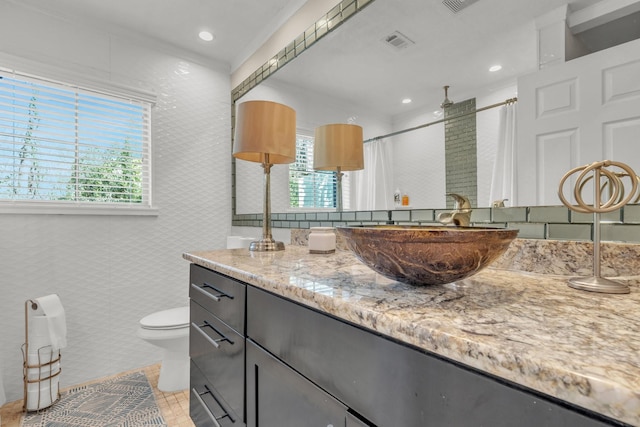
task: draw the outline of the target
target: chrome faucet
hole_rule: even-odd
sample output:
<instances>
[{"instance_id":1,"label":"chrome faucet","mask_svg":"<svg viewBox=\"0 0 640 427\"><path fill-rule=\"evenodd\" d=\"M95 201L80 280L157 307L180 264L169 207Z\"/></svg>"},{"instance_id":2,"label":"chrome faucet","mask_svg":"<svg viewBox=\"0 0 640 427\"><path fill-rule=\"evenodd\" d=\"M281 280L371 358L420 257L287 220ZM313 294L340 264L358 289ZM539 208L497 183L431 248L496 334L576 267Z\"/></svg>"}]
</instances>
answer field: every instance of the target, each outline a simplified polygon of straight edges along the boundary
<instances>
[{"instance_id":1,"label":"chrome faucet","mask_svg":"<svg viewBox=\"0 0 640 427\"><path fill-rule=\"evenodd\" d=\"M455 201L454 211L440 213L437 218L438 222L446 225L465 226L469 226L470 224L471 214L472 210L470 201L467 197L453 193L447 193L447 195L453 197Z\"/></svg>"}]
</instances>

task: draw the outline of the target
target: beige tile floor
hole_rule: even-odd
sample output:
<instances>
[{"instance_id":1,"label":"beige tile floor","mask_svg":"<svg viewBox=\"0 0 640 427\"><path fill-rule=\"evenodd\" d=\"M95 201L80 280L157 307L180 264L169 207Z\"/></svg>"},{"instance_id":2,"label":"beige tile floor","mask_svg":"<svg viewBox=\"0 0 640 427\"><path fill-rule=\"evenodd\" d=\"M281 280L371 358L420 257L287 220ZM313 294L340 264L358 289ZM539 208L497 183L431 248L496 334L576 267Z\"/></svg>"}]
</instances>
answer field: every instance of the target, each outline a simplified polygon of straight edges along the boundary
<instances>
[{"instance_id":1,"label":"beige tile floor","mask_svg":"<svg viewBox=\"0 0 640 427\"><path fill-rule=\"evenodd\" d=\"M156 400L168 427L195 427L189 416L189 394L188 390L171 393L165 393L158 390L157 387L160 365L156 364L151 366L126 372L106 378L102 378L94 382L101 381L118 376L142 370L146 375L150 383L153 388ZM0 408L1 427L20 427L22 416L22 400L7 403ZM81 385L73 385L76 387Z\"/></svg>"}]
</instances>

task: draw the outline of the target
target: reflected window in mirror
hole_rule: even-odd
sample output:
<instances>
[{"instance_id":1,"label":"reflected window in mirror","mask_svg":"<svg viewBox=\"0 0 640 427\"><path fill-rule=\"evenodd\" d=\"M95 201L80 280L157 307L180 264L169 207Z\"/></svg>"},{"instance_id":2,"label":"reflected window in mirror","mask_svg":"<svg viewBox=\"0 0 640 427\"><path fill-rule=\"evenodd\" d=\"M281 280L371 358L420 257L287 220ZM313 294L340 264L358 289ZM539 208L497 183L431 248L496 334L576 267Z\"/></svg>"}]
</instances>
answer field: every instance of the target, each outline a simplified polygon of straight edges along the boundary
<instances>
[{"instance_id":1,"label":"reflected window in mirror","mask_svg":"<svg viewBox=\"0 0 640 427\"><path fill-rule=\"evenodd\" d=\"M289 165L289 196L291 208L312 209L334 209L336 205L336 194L337 188L336 173L332 171L317 171L313 169L313 154L314 136L298 134L296 140L296 160ZM349 208L349 174L345 173L343 177L343 203L345 208Z\"/></svg>"}]
</instances>

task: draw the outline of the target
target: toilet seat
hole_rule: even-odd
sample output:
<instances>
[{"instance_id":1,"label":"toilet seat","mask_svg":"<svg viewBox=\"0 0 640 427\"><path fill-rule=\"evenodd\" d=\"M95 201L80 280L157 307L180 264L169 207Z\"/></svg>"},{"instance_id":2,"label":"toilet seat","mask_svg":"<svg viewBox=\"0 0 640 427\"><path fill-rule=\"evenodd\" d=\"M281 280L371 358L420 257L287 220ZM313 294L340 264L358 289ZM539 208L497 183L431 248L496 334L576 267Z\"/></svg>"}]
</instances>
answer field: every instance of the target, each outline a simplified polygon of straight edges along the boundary
<instances>
[{"instance_id":1,"label":"toilet seat","mask_svg":"<svg viewBox=\"0 0 640 427\"><path fill-rule=\"evenodd\" d=\"M189 378L190 360L189 356L190 314L189 306L185 306L156 312L141 319L136 332L138 337L150 344L162 350L162 356L160 372L157 386L160 391L172 392L189 388Z\"/></svg>"},{"instance_id":2,"label":"toilet seat","mask_svg":"<svg viewBox=\"0 0 640 427\"><path fill-rule=\"evenodd\" d=\"M139 321L140 325L143 329L154 330L168 330L185 328L189 326L189 307L185 306L156 312L146 316Z\"/></svg>"}]
</instances>

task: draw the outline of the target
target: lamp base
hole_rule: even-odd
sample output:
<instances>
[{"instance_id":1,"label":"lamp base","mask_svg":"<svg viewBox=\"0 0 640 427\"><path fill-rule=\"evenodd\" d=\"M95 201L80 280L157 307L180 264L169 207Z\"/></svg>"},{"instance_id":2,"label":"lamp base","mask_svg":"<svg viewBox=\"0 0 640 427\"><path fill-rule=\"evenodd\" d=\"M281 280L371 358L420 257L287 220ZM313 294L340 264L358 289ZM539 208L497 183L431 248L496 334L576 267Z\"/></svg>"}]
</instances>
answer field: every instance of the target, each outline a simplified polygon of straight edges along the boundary
<instances>
[{"instance_id":1,"label":"lamp base","mask_svg":"<svg viewBox=\"0 0 640 427\"><path fill-rule=\"evenodd\" d=\"M281 251L285 249L284 243L282 242L276 241L272 239L262 239L258 241L251 242L249 248L250 251L264 252L273 251Z\"/></svg>"},{"instance_id":2,"label":"lamp base","mask_svg":"<svg viewBox=\"0 0 640 427\"><path fill-rule=\"evenodd\" d=\"M623 294L630 293L630 289L629 286L623 284L615 281L600 277L593 276L591 277L583 277L571 278L568 282L568 286L576 289L593 292L617 294Z\"/></svg>"}]
</instances>

